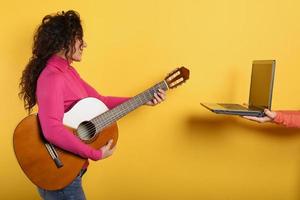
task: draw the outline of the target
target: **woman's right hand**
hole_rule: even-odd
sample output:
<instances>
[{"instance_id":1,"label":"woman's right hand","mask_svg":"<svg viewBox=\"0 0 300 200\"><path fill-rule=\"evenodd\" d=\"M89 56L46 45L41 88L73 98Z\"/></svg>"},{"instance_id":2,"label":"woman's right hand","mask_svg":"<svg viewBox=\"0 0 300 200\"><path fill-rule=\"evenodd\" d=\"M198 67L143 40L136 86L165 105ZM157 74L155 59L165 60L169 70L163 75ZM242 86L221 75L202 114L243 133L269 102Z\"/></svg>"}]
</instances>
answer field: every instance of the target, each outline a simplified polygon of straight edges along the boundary
<instances>
[{"instance_id":1,"label":"woman's right hand","mask_svg":"<svg viewBox=\"0 0 300 200\"><path fill-rule=\"evenodd\" d=\"M269 109L265 109L264 112L266 116L262 117L245 116L242 117L245 118L249 120L259 122L259 123L272 122L275 118L277 114L276 112L268 110Z\"/></svg>"},{"instance_id":2,"label":"woman's right hand","mask_svg":"<svg viewBox=\"0 0 300 200\"><path fill-rule=\"evenodd\" d=\"M111 146L113 142L112 138L105 146L101 147L101 149L100 149L102 153L102 155L101 159L104 159L112 155L115 150L116 147L114 146L111 150Z\"/></svg>"}]
</instances>

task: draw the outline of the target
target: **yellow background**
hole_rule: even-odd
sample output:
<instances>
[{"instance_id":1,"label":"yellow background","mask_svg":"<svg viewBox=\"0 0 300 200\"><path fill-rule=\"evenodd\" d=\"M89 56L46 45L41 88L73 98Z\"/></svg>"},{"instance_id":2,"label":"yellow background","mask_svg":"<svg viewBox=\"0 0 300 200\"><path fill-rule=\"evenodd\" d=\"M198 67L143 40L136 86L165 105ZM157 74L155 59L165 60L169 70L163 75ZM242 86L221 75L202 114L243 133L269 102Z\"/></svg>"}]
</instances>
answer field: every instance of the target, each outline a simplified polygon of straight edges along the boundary
<instances>
[{"instance_id":1,"label":"yellow background","mask_svg":"<svg viewBox=\"0 0 300 200\"><path fill-rule=\"evenodd\" d=\"M191 71L190 81L167 94L167 101L155 107L142 107L119 121L120 136L117 150L112 157L104 161L92 162L87 173L83 179L87 199L133 200L137 199L178 200L184 199L227 200L289 200L300 199L300 130L269 124L258 124L244 120L239 117L216 115L200 106L199 102L247 102L252 59L277 59L277 64L273 100L273 109L296 109L300 107L299 71L300 63L300 2L295 0L177 0L75 1L34 1L2 1L0 8L0 45L0 88L2 92L0 103L1 112L0 199L39 199L36 189L25 176L18 165L13 153L12 136L14 128L21 119L26 116L22 102L17 98L19 80L21 73L31 54L32 38L35 29L45 15L63 10L74 9L80 13L88 46L84 53L83 62L74 64L81 75L103 95L132 96L161 81L168 72L179 66L186 65Z\"/></svg>"}]
</instances>

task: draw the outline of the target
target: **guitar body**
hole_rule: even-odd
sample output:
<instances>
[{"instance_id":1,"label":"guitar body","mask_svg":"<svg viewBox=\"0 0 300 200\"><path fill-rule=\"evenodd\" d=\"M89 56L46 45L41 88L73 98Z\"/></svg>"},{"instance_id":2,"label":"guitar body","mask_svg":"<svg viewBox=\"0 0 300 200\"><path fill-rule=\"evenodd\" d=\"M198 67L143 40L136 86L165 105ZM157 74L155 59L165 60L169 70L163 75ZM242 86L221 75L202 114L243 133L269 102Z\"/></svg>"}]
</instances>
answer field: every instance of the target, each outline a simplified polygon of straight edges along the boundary
<instances>
[{"instance_id":1,"label":"guitar body","mask_svg":"<svg viewBox=\"0 0 300 200\"><path fill-rule=\"evenodd\" d=\"M39 124L38 116L36 114L32 114L22 120L15 129L13 139L13 144L16 157L22 169L29 179L36 185L41 188L49 190L55 190L62 189L73 181L77 176L87 160L71 153L63 150L56 147L55 149L59 158L63 165L62 167L57 167L46 148L45 144L45 140ZM73 134L77 135L77 128L81 122L90 120L108 110L108 108L99 99L88 97L77 102L69 111L64 114L63 123L66 128L70 130ZM113 139L113 147L116 143L118 138L118 128L116 123L114 123L104 129L99 133L90 141L83 141L92 147L98 149L105 145L111 139Z\"/></svg>"}]
</instances>

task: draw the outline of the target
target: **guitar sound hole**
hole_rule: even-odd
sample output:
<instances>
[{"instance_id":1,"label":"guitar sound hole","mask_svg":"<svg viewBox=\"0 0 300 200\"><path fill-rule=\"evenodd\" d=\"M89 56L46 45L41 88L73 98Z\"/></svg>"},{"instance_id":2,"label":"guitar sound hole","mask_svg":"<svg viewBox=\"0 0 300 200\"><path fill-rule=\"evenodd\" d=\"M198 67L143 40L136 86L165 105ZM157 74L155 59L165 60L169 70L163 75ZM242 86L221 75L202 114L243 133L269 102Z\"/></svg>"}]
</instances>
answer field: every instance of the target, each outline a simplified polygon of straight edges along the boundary
<instances>
[{"instance_id":1,"label":"guitar sound hole","mask_svg":"<svg viewBox=\"0 0 300 200\"><path fill-rule=\"evenodd\" d=\"M95 126L92 122L88 121L83 121L85 122L82 122L79 126L77 130L77 134L81 140L87 141L92 139L95 135L96 131L96 127Z\"/></svg>"}]
</instances>

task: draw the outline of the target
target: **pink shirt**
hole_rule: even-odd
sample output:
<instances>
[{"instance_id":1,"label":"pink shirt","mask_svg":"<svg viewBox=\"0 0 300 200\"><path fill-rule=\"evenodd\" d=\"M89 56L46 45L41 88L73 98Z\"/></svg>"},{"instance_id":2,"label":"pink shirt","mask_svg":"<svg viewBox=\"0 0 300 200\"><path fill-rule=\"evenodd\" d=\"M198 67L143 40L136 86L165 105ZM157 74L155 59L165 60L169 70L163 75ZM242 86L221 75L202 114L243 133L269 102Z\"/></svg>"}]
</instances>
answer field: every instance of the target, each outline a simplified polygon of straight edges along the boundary
<instances>
[{"instance_id":1,"label":"pink shirt","mask_svg":"<svg viewBox=\"0 0 300 200\"><path fill-rule=\"evenodd\" d=\"M87 145L65 128L63 124L62 124L64 113L68 110L78 101L83 98L90 97L94 97L100 100L110 109L129 99L125 98L103 96L96 92L92 87L82 80L76 70L64 59L54 54L48 61L46 66L38 78L36 93L38 108L38 114L42 130L45 138L51 143L65 150L78 155L84 158L88 158L94 160L99 160L102 156L102 152Z\"/></svg>"},{"instance_id":2,"label":"pink shirt","mask_svg":"<svg viewBox=\"0 0 300 200\"><path fill-rule=\"evenodd\" d=\"M291 127L300 128L300 111L276 111L277 114L274 120L275 123L282 124L288 127Z\"/></svg>"}]
</instances>

